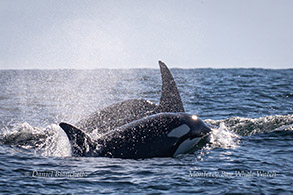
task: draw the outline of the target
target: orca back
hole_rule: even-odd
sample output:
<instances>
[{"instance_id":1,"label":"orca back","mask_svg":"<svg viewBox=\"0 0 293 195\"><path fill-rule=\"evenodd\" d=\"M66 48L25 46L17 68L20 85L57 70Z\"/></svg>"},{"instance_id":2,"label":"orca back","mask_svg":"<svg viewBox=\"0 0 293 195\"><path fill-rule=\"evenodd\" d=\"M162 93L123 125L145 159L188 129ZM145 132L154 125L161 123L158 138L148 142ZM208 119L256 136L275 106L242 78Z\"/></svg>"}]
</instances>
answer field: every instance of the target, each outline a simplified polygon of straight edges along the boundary
<instances>
[{"instance_id":1,"label":"orca back","mask_svg":"<svg viewBox=\"0 0 293 195\"><path fill-rule=\"evenodd\" d=\"M170 71L166 65L161 61L159 61L160 68L162 81L162 89L160 103L158 108L159 110L160 111L156 113L163 112L185 112L185 111L180 94L177 87L176 83Z\"/></svg>"},{"instance_id":2,"label":"orca back","mask_svg":"<svg viewBox=\"0 0 293 195\"><path fill-rule=\"evenodd\" d=\"M96 129L97 129L100 134L105 133L128 123L142 118L154 114L166 112L185 112L183 105L176 83L169 69L163 62L159 61L161 75L162 85L161 96L159 106L147 100L140 99L136 99L128 100L111 105L103 109L92 114L87 118L81 121L76 124L77 127L86 131L87 132L91 132Z\"/></svg>"}]
</instances>

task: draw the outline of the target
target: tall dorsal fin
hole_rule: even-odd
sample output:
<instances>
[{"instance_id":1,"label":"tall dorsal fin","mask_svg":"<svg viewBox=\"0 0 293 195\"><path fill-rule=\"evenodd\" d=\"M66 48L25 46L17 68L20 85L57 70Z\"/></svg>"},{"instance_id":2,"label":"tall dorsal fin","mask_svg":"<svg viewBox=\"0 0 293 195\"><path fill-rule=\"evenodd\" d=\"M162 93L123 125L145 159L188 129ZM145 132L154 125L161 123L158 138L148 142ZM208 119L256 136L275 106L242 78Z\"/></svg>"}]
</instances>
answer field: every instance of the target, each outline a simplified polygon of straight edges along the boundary
<instances>
[{"instance_id":1,"label":"tall dorsal fin","mask_svg":"<svg viewBox=\"0 0 293 195\"><path fill-rule=\"evenodd\" d=\"M174 79L170 71L166 65L161 61L159 61L160 68L162 81L162 91L161 98L159 106L159 111L162 112L185 112L185 111L179 92Z\"/></svg>"},{"instance_id":2,"label":"tall dorsal fin","mask_svg":"<svg viewBox=\"0 0 293 195\"><path fill-rule=\"evenodd\" d=\"M72 148L72 152L73 156L89 156L86 154L91 154L96 147L96 143L95 145L88 136L81 130L69 124L65 123L60 123L59 125L65 132L71 144Z\"/></svg>"}]
</instances>

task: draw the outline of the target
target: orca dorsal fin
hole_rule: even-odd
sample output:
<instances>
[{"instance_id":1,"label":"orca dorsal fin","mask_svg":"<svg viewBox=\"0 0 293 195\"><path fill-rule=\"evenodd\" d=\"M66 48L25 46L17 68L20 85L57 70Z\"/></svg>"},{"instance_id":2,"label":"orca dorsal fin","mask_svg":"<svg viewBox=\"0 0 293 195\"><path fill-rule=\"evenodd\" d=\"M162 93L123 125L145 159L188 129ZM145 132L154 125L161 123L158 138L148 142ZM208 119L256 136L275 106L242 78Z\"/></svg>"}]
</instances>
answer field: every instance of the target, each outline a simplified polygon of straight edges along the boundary
<instances>
[{"instance_id":1,"label":"orca dorsal fin","mask_svg":"<svg viewBox=\"0 0 293 195\"><path fill-rule=\"evenodd\" d=\"M94 144L88 135L87 135L81 130L69 124L65 123L60 123L59 125L65 132L71 144L72 148L72 152L73 156L87 156L95 150L96 146L96 144Z\"/></svg>"},{"instance_id":2,"label":"orca dorsal fin","mask_svg":"<svg viewBox=\"0 0 293 195\"><path fill-rule=\"evenodd\" d=\"M174 79L170 71L166 65L161 61L159 61L160 68L162 81L162 89L160 102L159 107L159 111L162 112L185 112L185 111L179 92Z\"/></svg>"}]
</instances>

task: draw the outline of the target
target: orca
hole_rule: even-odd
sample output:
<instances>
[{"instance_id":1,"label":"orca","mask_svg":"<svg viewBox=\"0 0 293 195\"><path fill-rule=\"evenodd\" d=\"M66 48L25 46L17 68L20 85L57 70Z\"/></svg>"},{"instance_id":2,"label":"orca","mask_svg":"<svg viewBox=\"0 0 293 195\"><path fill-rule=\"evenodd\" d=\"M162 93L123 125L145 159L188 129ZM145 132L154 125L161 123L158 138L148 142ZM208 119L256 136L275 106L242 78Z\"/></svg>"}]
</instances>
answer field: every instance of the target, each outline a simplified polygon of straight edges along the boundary
<instances>
[{"instance_id":1,"label":"orca","mask_svg":"<svg viewBox=\"0 0 293 195\"><path fill-rule=\"evenodd\" d=\"M99 111L94 113L88 118L77 123L76 127L66 123L59 123L60 127L64 130L71 144L72 152L73 156L91 156L102 157L125 158L136 159L158 157L171 157L190 152L196 147L200 140L207 136L211 130L206 124L195 115L186 114L180 95L173 77L166 65L159 60L162 82L162 89L160 103L157 105L147 100L128 100L114 104ZM99 138L95 140L91 139L88 133L93 131L96 128L100 134Z\"/></svg>"},{"instance_id":2,"label":"orca","mask_svg":"<svg viewBox=\"0 0 293 195\"><path fill-rule=\"evenodd\" d=\"M89 117L78 122L75 126L89 133L96 129L100 134L105 133L109 131L133 121L155 114L165 112L185 112L185 111L179 92L173 77L170 71L166 65L161 61L159 61L160 70L161 74L162 84L161 96L159 105L147 100L139 99L135 99L127 100L122 102L116 103L96 112L92 113Z\"/></svg>"},{"instance_id":3,"label":"orca","mask_svg":"<svg viewBox=\"0 0 293 195\"><path fill-rule=\"evenodd\" d=\"M85 132L75 127L65 123L60 123L60 127L64 130L68 137L72 147L72 152L73 156L100 157L107 157L129 159L141 159L157 157L173 157L193 151L193 148L196 147L200 140L207 136L211 130L206 124L195 115L192 115L184 113L159 113L136 120L104 134L96 140L92 140Z\"/></svg>"}]
</instances>

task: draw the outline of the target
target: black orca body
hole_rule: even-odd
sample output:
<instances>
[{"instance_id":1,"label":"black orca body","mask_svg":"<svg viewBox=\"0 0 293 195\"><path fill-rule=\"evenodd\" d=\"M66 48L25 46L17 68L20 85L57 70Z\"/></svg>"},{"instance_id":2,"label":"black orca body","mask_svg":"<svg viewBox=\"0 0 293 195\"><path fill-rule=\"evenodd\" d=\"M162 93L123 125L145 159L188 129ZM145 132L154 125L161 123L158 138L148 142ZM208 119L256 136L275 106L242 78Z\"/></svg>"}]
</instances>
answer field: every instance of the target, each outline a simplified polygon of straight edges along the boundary
<instances>
[{"instance_id":1,"label":"black orca body","mask_svg":"<svg viewBox=\"0 0 293 195\"><path fill-rule=\"evenodd\" d=\"M96 129L100 133L104 133L131 122L142 118L148 116L159 113L166 112L185 112L181 98L175 82L173 77L166 65L163 62L159 61L160 68L162 81L162 93L159 106L148 100L138 99L128 100L114 104L92 114L87 118L77 123L76 126L81 129L87 132L91 132Z\"/></svg>"},{"instance_id":2,"label":"black orca body","mask_svg":"<svg viewBox=\"0 0 293 195\"><path fill-rule=\"evenodd\" d=\"M68 137L72 147L72 152L73 156L91 156L138 159L140 158L163 157L170 157L191 151L197 144L199 140L207 135L211 131L197 116L184 113L184 109L180 95L172 75L167 67L164 63L159 61L162 80L162 93L159 106L147 100L129 100L114 104L104 109L93 114L88 118L78 123L77 127L64 123L60 123L60 127L64 130ZM101 136L96 140L92 140L87 134L96 128Z\"/></svg>"},{"instance_id":3,"label":"black orca body","mask_svg":"<svg viewBox=\"0 0 293 195\"><path fill-rule=\"evenodd\" d=\"M89 156L108 157L121 158L136 159L158 157L172 157L189 152L195 147L200 140L210 132L210 128L206 126L203 122L194 115L190 115L185 113L161 113L146 117L142 119L134 121L118 128L105 134L97 140L93 141L86 133L66 123L61 123L60 125L67 134L72 146L72 151L74 156Z\"/></svg>"}]
</instances>

